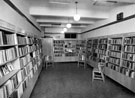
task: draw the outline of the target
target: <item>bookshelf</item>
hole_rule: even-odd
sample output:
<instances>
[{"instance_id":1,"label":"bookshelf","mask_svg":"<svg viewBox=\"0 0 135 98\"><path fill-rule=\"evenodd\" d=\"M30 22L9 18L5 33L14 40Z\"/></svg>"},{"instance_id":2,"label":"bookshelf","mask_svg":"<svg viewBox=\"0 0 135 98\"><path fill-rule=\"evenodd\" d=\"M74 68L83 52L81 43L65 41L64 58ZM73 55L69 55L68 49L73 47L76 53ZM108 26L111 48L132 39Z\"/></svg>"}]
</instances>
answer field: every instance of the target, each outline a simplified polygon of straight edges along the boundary
<instances>
[{"instance_id":1,"label":"bookshelf","mask_svg":"<svg viewBox=\"0 0 135 98\"><path fill-rule=\"evenodd\" d=\"M77 56L76 49L76 40L65 40L64 48L64 52L66 57L72 57Z\"/></svg>"},{"instance_id":2,"label":"bookshelf","mask_svg":"<svg viewBox=\"0 0 135 98\"><path fill-rule=\"evenodd\" d=\"M54 51L54 56L57 57L62 57L64 54L64 44L65 44L64 40L55 40L53 41Z\"/></svg>"},{"instance_id":3,"label":"bookshelf","mask_svg":"<svg viewBox=\"0 0 135 98\"><path fill-rule=\"evenodd\" d=\"M114 38L110 38L108 41L109 45L108 46L108 52L107 63L107 67L108 67L116 71L120 71L119 70L121 64L121 61L122 47L123 38L121 37L116 37Z\"/></svg>"},{"instance_id":4,"label":"bookshelf","mask_svg":"<svg viewBox=\"0 0 135 98\"><path fill-rule=\"evenodd\" d=\"M85 54L86 50L86 40L77 40L76 45L76 51L77 53L81 53Z\"/></svg>"},{"instance_id":5,"label":"bookshelf","mask_svg":"<svg viewBox=\"0 0 135 98\"><path fill-rule=\"evenodd\" d=\"M105 70L104 74L126 88L135 93L135 36L132 31L131 33L121 34L117 35L103 36L96 38L98 37L88 38L87 41L87 62L90 66L94 67L98 66L97 65L98 60L105 62L106 66L105 65ZM95 53L94 58L92 53ZM98 42L97 40L98 38ZM93 51L94 48L94 52Z\"/></svg>"},{"instance_id":6,"label":"bookshelf","mask_svg":"<svg viewBox=\"0 0 135 98\"><path fill-rule=\"evenodd\" d=\"M67 40L63 39L58 39L60 40L56 39L58 40L53 40L53 50L54 58L54 62L65 62L74 61L72 62L77 61L77 51L76 47L77 43L77 40L71 40L65 39Z\"/></svg>"},{"instance_id":7,"label":"bookshelf","mask_svg":"<svg viewBox=\"0 0 135 98\"><path fill-rule=\"evenodd\" d=\"M43 56L42 51L42 44L41 39L40 39L36 37L21 33L21 28L20 31L17 31L16 27L6 22L3 24L7 24L6 26L1 24L0 25L0 66L0 92L1 98L29 98L30 95L32 91L40 73L42 69L42 60ZM32 82L32 86L31 84ZM26 97L23 97L24 96Z\"/></svg>"},{"instance_id":8,"label":"bookshelf","mask_svg":"<svg viewBox=\"0 0 135 98\"><path fill-rule=\"evenodd\" d=\"M108 42L108 38L101 37L99 38L92 38L87 40L87 57L86 55L88 64L92 66L93 67L97 67L99 61L104 62L106 62L106 57Z\"/></svg>"}]
</instances>

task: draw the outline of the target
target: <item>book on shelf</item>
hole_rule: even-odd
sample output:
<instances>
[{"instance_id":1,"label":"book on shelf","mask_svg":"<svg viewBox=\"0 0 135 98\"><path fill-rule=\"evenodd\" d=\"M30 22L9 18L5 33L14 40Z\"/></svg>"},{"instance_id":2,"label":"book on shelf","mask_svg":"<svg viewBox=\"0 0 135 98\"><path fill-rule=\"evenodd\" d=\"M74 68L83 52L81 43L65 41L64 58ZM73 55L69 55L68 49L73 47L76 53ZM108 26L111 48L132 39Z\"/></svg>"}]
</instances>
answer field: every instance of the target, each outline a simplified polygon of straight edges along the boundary
<instances>
[{"instance_id":1,"label":"book on shelf","mask_svg":"<svg viewBox=\"0 0 135 98\"><path fill-rule=\"evenodd\" d=\"M5 50L0 50L0 64L2 64L6 62L7 61L6 58Z\"/></svg>"},{"instance_id":2,"label":"book on shelf","mask_svg":"<svg viewBox=\"0 0 135 98\"><path fill-rule=\"evenodd\" d=\"M0 45L14 45L15 43L15 39L14 34L9 34L3 31L0 31Z\"/></svg>"},{"instance_id":3,"label":"book on shelf","mask_svg":"<svg viewBox=\"0 0 135 98\"><path fill-rule=\"evenodd\" d=\"M6 59L8 61L15 59L17 57L17 49L14 46L13 48L10 48L5 50L5 54L3 53L6 56ZM6 55L5 54L6 54Z\"/></svg>"},{"instance_id":4,"label":"book on shelf","mask_svg":"<svg viewBox=\"0 0 135 98\"><path fill-rule=\"evenodd\" d=\"M8 80L4 85L6 86L7 97L8 97L12 94L14 89L13 82L12 80Z\"/></svg>"},{"instance_id":5,"label":"book on shelf","mask_svg":"<svg viewBox=\"0 0 135 98\"><path fill-rule=\"evenodd\" d=\"M122 44L122 38L113 38L109 40L109 44Z\"/></svg>"},{"instance_id":6,"label":"book on shelf","mask_svg":"<svg viewBox=\"0 0 135 98\"><path fill-rule=\"evenodd\" d=\"M22 83L23 89L24 92L25 90L26 89L28 84L27 84L26 80Z\"/></svg>"},{"instance_id":7,"label":"book on shelf","mask_svg":"<svg viewBox=\"0 0 135 98\"><path fill-rule=\"evenodd\" d=\"M26 37L22 36L24 37L20 36L17 36L18 43L19 45L22 44L27 44L26 39Z\"/></svg>"},{"instance_id":8,"label":"book on shelf","mask_svg":"<svg viewBox=\"0 0 135 98\"><path fill-rule=\"evenodd\" d=\"M15 89L17 88L19 84L17 75L16 74L10 79L13 80L13 84Z\"/></svg>"},{"instance_id":9,"label":"book on shelf","mask_svg":"<svg viewBox=\"0 0 135 98\"><path fill-rule=\"evenodd\" d=\"M5 44L10 45L14 45L15 43L15 39L14 34L6 34L7 43Z\"/></svg>"},{"instance_id":10,"label":"book on shelf","mask_svg":"<svg viewBox=\"0 0 135 98\"><path fill-rule=\"evenodd\" d=\"M10 96L10 98L18 98L17 91L15 90Z\"/></svg>"},{"instance_id":11,"label":"book on shelf","mask_svg":"<svg viewBox=\"0 0 135 98\"><path fill-rule=\"evenodd\" d=\"M0 98L5 98L4 92L4 88L2 87L0 87Z\"/></svg>"},{"instance_id":12,"label":"book on shelf","mask_svg":"<svg viewBox=\"0 0 135 98\"><path fill-rule=\"evenodd\" d=\"M28 53L28 47L26 46L22 47L20 47L18 48L19 54L19 56L22 56Z\"/></svg>"},{"instance_id":13,"label":"book on shelf","mask_svg":"<svg viewBox=\"0 0 135 98\"><path fill-rule=\"evenodd\" d=\"M7 41L5 33L3 31L1 32L0 33L2 36L3 40L3 44L7 44Z\"/></svg>"},{"instance_id":14,"label":"book on shelf","mask_svg":"<svg viewBox=\"0 0 135 98\"><path fill-rule=\"evenodd\" d=\"M109 45L109 50L120 51L121 51L122 47L121 45Z\"/></svg>"},{"instance_id":15,"label":"book on shelf","mask_svg":"<svg viewBox=\"0 0 135 98\"><path fill-rule=\"evenodd\" d=\"M0 67L3 74L3 76L4 76L10 73L10 69L6 66L8 65L2 65L4 66ZM11 69L11 71L12 71L12 70Z\"/></svg>"},{"instance_id":16,"label":"book on shelf","mask_svg":"<svg viewBox=\"0 0 135 98\"><path fill-rule=\"evenodd\" d=\"M1 69L0 70L0 78L4 77L3 76L3 73Z\"/></svg>"},{"instance_id":17,"label":"book on shelf","mask_svg":"<svg viewBox=\"0 0 135 98\"><path fill-rule=\"evenodd\" d=\"M22 94L23 96L23 91L22 82L17 89L17 94L18 98L21 98Z\"/></svg>"},{"instance_id":18,"label":"book on shelf","mask_svg":"<svg viewBox=\"0 0 135 98\"><path fill-rule=\"evenodd\" d=\"M22 81L22 74L21 69L17 74L18 83L20 84Z\"/></svg>"},{"instance_id":19,"label":"book on shelf","mask_svg":"<svg viewBox=\"0 0 135 98\"><path fill-rule=\"evenodd\" d=\"M3 31L0 31L0 45L3 45L3 36L2 35Z\"/></svg>"}]
</instances>

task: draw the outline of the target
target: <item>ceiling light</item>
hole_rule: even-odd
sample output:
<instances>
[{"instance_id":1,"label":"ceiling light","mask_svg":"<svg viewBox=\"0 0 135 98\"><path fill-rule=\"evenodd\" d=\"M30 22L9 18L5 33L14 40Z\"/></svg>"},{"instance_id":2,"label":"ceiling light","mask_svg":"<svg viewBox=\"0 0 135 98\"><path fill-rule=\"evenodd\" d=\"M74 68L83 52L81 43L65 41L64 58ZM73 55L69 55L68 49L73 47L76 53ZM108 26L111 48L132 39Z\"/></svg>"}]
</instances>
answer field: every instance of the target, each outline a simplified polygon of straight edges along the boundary
<instances>
[{"instance_id":1,"label":"ceiling light","mask_svg":"<svg viewBox=\"0 0 135 98\"><path fill-rule=\"evenodd\" d=\"M61 33L66 33L63 31L61 31Z\"/></svg>"},{"instance_id":2,"label":"ceiling light","mask_svg":"<svg viewBox=\"0 0 135 98\"><path fill-rule=\"evenodd\" d=\"M77 4L78 2L77 1L75 2L76 6L76 14L74 15L74 19L75 21L79 21L80 20L80 16L77 11Z\"/></svg>"},{"instance_id":3,"label":"ceiling light","mask_svg":"<svg viewBox=\"0 0 135 98\"><path fill-rule=\"evenodd\" d=\"M63 31L66 32L67 30L67 28L64 28Z\"/></svg>"},{"instance_id":4,"label":"ceiling light","mask_svg":"<svg viewBox=\"0 0 135 98\"><path fill-rule=\"evenodd\" d=\"M72 25L69 23L65 26L68 28L71 28Z\"/></svg>"},{"instance_id":5,"label":"ceiling light","mask_svg":"<svg viewBox=\"0 0 135 98\"><path fill-rule=\"evenodd\" d=\"M75 21L79 21L80 20L80 16L81 15L78 14L74 15L74 19Z\"/></svg>"}]
</instances>

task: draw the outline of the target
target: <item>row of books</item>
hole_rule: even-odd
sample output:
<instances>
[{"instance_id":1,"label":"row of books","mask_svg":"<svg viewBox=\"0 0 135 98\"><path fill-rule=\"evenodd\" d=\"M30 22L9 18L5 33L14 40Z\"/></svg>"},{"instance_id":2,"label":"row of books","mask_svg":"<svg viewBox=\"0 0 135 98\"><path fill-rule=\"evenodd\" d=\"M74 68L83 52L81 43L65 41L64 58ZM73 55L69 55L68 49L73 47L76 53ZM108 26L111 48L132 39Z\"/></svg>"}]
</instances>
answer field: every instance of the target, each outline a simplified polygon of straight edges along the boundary
<instances>
[{"instance_id":1,"label":"row of books","mask_svg":"<svg viewBox=\"0 0 135 98\"><path fill-rule=\"evenodd\" d=\"M8 74L14 70L14 67L12 63L10 63L12 62L8 63L0 67L0 78L1 78L6 75Z\"/></svg>"},{"instance_id":2,"label":"row of books","mask_svg":"<svg viewBox=\"0 0 135 98\"><path fill-rule=\"evenodd\" d=\"M19 89L20 87L21 81L22 83L21 71L20 71L17 73L10 79L1 87L0 88L0 94L1 96L0 97L3 98L14 98L16 97L12 95L15 90L21 90ZM19 98L18 95L19 97L19 93L18 92L16 96L18 97L16 98ZM19 86L19 87L18 88L18 86Z\"/></svg>"},{"instance_id":3,"label":"row of books","mask_svg":"<svg viewBox=\"0 0 135 98\"><path fill-rule=\"evenodd\" d=\"M17 35L18 44L27 44L27 41L26 37L18 36Z\"/></svg>"},{"instance_id":4,"label":"row of books","mask_svg":"<svg viewBox=\"0 0 135 98\"><path fill-rule=\"evenodd\" d=\"M135 61L135 54L125 53L123 53L122 55L122 59L123 58L127 60Z\"/></svg>"},{"instance_id":5,"label":"row of books","mask_svg":"<svg viewBox=\"0 0 135 98\"><path fill-rule=\"evenodd\" d=\"M88 40L87 43L87 47L92 47L92 40Z\"/></svg>"},{"instance_id":6,"label":"row of books","mask_svg":"<svg viewBox=\"0 0 135 98\"><path fill-rule=\"evenodd\" d=\"M64 44L54 44L54 47L57 47L55 46L60 47L64 47Z\"/></svg>"},{"instance_id":7,"label":"row of books","mask_svg":"<svg viewBox=\"0 0 135 98\"><path fill-rule=\"evenodd\" d=\"M30 46L28 46L28 51L31 52L35 50L36 50L36 46L34 45Z\"/></svg>"},{"instance_id":8,"label":"row of books","mask_svg":"<svg viewBox=\"0 0 135 98\"><path fill-rule=\"evenodd\" d=\"M65 41L63 40L54 40L53 43L58 43L56 44L63 43L64 45Z\"/></svg>"},{"instance_id":9,"label":"row of books","mask_svg":"<svg viewBox=\"0 0 135 98\"><path fill-rule=\"evenodd\" d=\"M117 38L115 39L109 39L109 44L122 44L122 38Z\"/></svg>"},{"instance_id":10,"label":"row of books","mask_svg":"<svg viewBox=\"0 0 135 98\"><path fill-rule=\"evenodd\" d=\"M109 45L109 50L120 51L121 51L122 47L123 46L117 45Z\"/></svg>"},{"instance_id":11,"label":"row of books","mask_svg":"<svg viewBox=\"0 0 135 98\"><path fill-rule=\"evenodd\" d=\"M93 39L93 44L98 44L98 39Z\"/></svg>"},{"instance_id":12,"label":"row of books","mask_svg":"<svg viewBox=\"0 0 135 98\"><path fill-rule=\"evenodd\" d=\"M123 66L128 69L130 70L134 70L135 72L135 62L128 61L126 60L122 60L122 66Z\"/></svg>"},{"instance_id":13,"label":"row of books","mask_svg":"<svg viewBox=\"0 0 135 98\"><path fill-rule=\"evenodd\" d=\"M92 48L95 49L99 48L98 47L98 44L93 44Z\"/></svg>"},{"instance_id":14,"label":"row of books","mask_svg":"<svg viewBox=\"0 0 135 98\"><path fill-rule=\"evenodd\" d=\"M87 52L92 52L93 49L91 48L87 48Z\"/></svg>"},{"instance_id":15,"label":"row of books","mask_svg":"<svg viewBox=\"0 0 135 98\"><path fill-rule=\"evenodd\" d=\"M28 53L29 51L28 52L28 47L26 46L22 47L20 47L18 48L19 54L19 56L22 56Z\"/></svg>"},{"instance_id":16,"label":"row of books","mask_svg":"<svg viewBox=\"0 0 135 98\"><path fill-rule=\"evenodd\" d=\"M107 39L100 39L99 42L99 44L107 44Z\"/></svg>"},{"instance_id":17,"label":"row of books","mask_svg":"<svg viewBox=\"0 0 135 98\"><path fill-rule=\"evenodd\" d=\"M106 55L106 50L99 50L99 48L97 53L101 54Z\"/></svg>"},{"instance_id":18,"label":"row of books","mask_svg":"<svg viewBox=\"0 0 135 98\"><path fill-rule=\"evenodd\" d=\"M17 56L17 51L15 47L10 48L1 50L0 51L0 64L2 64L6 62L7 61L9 61L15 59Z\"/></svg>"},{"instance_id":19,"label":"row of books","mask_svg":"<svg viewBox=\"0 0 135 98\"><path fill-rule=\"evenodd\" d=\"M62 53L63 55L64 51L55 51L53 52L58 54L59 52L61 54Z\"/></svg>"},{"instance_id":20,"label":"row of books","mask_svg":"<svg viewBox=\"0 0 135 98\"><path fill-rule=\"evenodd\" d=\"M118 65L120 64L120 59L118 58L108 57L107 60L108 62Z\"/></svg>"},{"instance_id":21,"label":"row of books","mask_svg":"<svg viewBox=\"0 0 135 98\"><path fill-rule=\"evenodd\" d=\"M32 37L28 37L28 44L33 44L34 43L34 39Z\"/></svg>"},{"instance_id":22,"label":"row of books","mask_svg":"<svg viewBox=\"0 0 135 98\"><path fill-rule=\"evenodd\" d=\"M31 60L31 58L29 54L25 56L20 58L20 62L21 68L25 66L27 65L25 64L28 64Z\"/></svg>"},{"instance_id":23,"label":"row of books","mask_svg":"<svg viewBox=\"0 0 135 98\"><path fill-rule=\"evenodd\" d=\"M54 50L61 50L59 51L63 50L63 47L54 47Z\"/></svg>"},{"instance_id":24,"label":"row of books","mask_svg":"<svg viewBox=\"0 0 135 98\"><path fill-rule=\"evenodd\" d=\"M99 49L105 49L103 50L107 49L107 45L105 44L99 44Z\"/></svg>"},{"instance_id":25,"label":"row of books","mask_svg":"<svg viewBox=\"0 0 135 98\"><path fill-rule=\"evenodd\" d=\"M121 67L120 69L120 73L121 73L129 77L134 78L135 78L135 71L126 69L125 67Z\"/></svg>"},{"instance_id":26,"label":"row of books","mask_svg":"<svg viewBox=\"0 0 135 98\"><path fill-rule=\"evenodd\" d=\"M107 67L116 71L119 72L119 66L116 65L111 63L107 63Z\"/></svg>"},{"instance_id":27,"label":"row of books","mask_svg":"<svg viewBox=\"0 0 135 98\"><path fill-rule=\"evenodd\" d=\"M25 73L21 70L10 79L2 86L0 88L0 98L22 98L20 97L24 94L23 93L26 89L28 85L28 81L29 82L32 77L33 79L34 74L38 69L38 67L36 66L34 67L33 68L29 73L30 74L25 75L28 77L23 77L23 73Z\"/></svg>"},{"instance_id":28,"label":"row of books","mask_svg":"<svg viewBox=\"0 0 135 98\"><path fill-rule=\"evenodd\" d=\"M15 43L15 38L14 34L5 33L4 31L0 31L0 45L14 45Z\"/></svg>"},{"instance_id":29,"label":"row of books","mask_svg":"<svg viewBox=\"0 0 135 98\"><path fill-rule=\"evenodd\" d=\"M98 53L97 58L98 58L105 61L106 59L105 55L99 54Z\"/></svg>"},{"instance_id":30,"label":"row of books","mask_svg":"<svg viewBox=\"0 0 135 98\"><path fill-rule=\"evenodd\" d=\"M77 56L77 54L75 53L65 53L65 56Z\"/></svg>"},{"instance_id":31,"label":"row of books","mask_svg":"<svg viewBox=\"0 0 135 98\"><path fill-rule=\"evenodd\" d=\"M135 37L128 37L124 39L124 44L135 44Z\"/></svg>"},{"instance_id":32,"label":"row of books","mask_svg":"<svg viewBox=\"0 0 135 98\"><path fill-rule=\"evenodd\" d=\"M59 53L58 54L54 54L55 57L61 57L63 55Z\"/></svg>"},{"instance_id":33,"label":"row of books","mask_svg":"<svg viewBox=\"0 0 135 98\"><path fill-rule=\"evenodd\" d=\"M92 44L87 44L87 48L92 48Z\"/></svg>"},{"instance_id":34,"label":"row of books","mask_svg":"<svg viewBox=\"0 0 135 98\"><path fill-rule=\"evenodd\" d=\"M120 52L108 51L108 56L110 56L120 58L121 57L121 53Z\"/></svg>"},{"instance_id":35,"label":"row of books","mask_svg":"<svg viewBox=\"0 0 135 98\"><path fill-rule=\"evenodd\" d=\"M135 46L130 46L126 45L125 47L124 45L124 51L127 52L135 53Z\"/></svg>"}]
</instances>

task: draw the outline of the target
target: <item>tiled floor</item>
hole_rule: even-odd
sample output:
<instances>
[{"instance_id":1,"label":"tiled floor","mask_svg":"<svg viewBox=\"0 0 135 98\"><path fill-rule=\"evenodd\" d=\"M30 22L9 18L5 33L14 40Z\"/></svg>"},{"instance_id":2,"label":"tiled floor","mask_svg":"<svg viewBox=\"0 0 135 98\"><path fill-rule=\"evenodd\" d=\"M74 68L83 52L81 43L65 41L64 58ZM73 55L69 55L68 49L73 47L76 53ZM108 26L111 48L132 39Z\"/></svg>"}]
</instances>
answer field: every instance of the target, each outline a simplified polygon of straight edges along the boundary
<instances>
[{"instance_id":1,"label":"tiled floor","mask_svg":"<svg viewBox=\"0 0 135 98\"><path fill-rule=\"evenodd\" d=\"M105 80L105 82L99 81L101 80L94 80L96 81L92 82L92 68L88 66L85 70L83 67L78 68L76 63L56 63L53 69L52 67L51 67L46 70L47 69L43 69L40 76L38 81L32 93L30 98L135 98L135 94L134 94L118 84L110 79L106 77Z\"/></svg>"}]
</instances>

